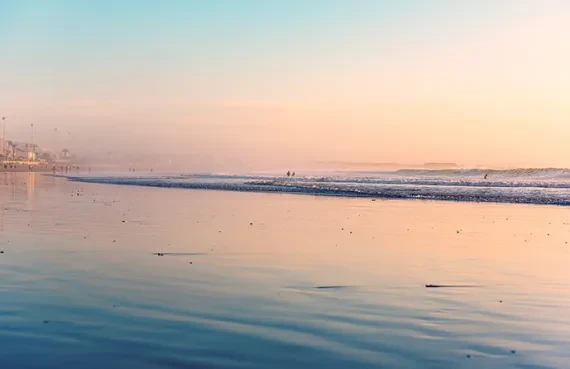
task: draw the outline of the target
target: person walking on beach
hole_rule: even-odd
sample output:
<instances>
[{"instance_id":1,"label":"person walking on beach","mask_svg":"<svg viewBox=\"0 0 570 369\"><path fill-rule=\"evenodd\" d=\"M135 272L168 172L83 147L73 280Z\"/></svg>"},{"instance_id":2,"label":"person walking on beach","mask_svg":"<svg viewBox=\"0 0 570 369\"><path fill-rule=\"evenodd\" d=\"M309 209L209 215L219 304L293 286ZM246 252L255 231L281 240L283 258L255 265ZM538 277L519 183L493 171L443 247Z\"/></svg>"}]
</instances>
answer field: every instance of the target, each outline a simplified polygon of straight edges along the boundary
<instances>
[{"instance_id":1,"label":"person walking on beach","mask_svg":"<svg viewBox=\"0 0 570 369\"><path fill-rule=\"evenodd\" d=\"M290 177L291 176L291 172L289 170L286 175L288 176L286 177Z\"/></svg>"}]
</instances>

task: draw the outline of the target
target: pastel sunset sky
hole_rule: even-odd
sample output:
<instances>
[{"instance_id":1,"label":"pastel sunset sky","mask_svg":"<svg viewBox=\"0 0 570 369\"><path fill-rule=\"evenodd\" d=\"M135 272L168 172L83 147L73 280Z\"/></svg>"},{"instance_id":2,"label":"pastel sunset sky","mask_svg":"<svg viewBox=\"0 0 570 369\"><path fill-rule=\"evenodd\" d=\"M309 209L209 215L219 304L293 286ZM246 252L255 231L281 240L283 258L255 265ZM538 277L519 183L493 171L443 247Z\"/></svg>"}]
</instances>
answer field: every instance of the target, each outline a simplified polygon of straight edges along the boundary
<instances>
[{"instance_id":1,"label":"pastel sunset sky","mask_svg":"<svg viewBox=\"0 0 570 369\"><path fill-rule=\"evenodd\" d=\"M570 166L570 0L397 1L367 0L183 0L63 1L1 0L0 9L0 115L6 116L9 135L20 142L28 138L30 123L36 126L37 143L54 149L63 146L88 153L99 151L150 152L185 157L190 164L200 161L200 168L229 169L237 165L261 166L333 161L420 163L431 161L455 162L468 166Z\"/></svg>"}]
</instances>

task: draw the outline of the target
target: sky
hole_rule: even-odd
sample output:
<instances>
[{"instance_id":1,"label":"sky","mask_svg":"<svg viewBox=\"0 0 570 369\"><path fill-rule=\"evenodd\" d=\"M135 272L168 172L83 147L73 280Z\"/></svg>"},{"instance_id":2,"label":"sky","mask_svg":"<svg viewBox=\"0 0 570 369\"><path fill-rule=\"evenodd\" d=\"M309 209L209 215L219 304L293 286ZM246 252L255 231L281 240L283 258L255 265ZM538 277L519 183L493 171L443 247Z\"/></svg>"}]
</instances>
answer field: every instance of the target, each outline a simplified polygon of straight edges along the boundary
<instances>
[{"instance_id":1,"label":"sky","mask_svg":"<svg viewBox=\"0 0 570 369\"><path fill-rule=\"evenodd\" d=\"M9 140L29 141L30 125L34 123L37 144L59 150L64 147L84 155L113 152L176 159L195 170L231 170L240 167L282 167L332 161L417 163L430 162L453 162L466 166L511 167L570 167L570 2L562 0L401 1L363 0L154 0L40 1L0 0L0 116L5 116Z\"/></svg>"}]
</instances>

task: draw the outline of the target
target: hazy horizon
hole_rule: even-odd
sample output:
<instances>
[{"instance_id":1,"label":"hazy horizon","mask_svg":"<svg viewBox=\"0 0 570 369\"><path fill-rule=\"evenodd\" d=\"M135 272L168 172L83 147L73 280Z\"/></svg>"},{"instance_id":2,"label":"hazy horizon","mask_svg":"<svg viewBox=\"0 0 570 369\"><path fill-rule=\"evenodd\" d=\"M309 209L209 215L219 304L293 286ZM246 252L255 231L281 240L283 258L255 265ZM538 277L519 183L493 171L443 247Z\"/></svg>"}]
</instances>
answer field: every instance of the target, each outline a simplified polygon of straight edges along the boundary
<instances>
[{"instance_id":1,"label":"hazy horizon","mask_svg":"<svg viewBox=\"0 0 570 369\"><path fill-rule=\"evenodd\" d=\"M108 153L170 159L184 164L185 170L231 170L300 167L324 162L421 164L428 162L452 162L464 167L570 167L570 72L570 3L562 1L514 1L463 3L448 1L255 1L49 1L9 1L0 3L0 116L5 116L9 139L28 141L31 123L35 126L36 144L58 150L67 148L89 157Z\"/></svg>"},{"instance_id":2,"label":"hazy horizon","mask_svg":"<svg viewBox=\"0 0 570 369\"><path fill-rule=\"evenodd\" d=\"M0 124L5 123L10 151L0 152L0 357L4 367L34 369L125 369L202 368L341 369L414 368L561 369L570 364L570 63L570 0L0 0Z\"/></svg>"}]
</instances>

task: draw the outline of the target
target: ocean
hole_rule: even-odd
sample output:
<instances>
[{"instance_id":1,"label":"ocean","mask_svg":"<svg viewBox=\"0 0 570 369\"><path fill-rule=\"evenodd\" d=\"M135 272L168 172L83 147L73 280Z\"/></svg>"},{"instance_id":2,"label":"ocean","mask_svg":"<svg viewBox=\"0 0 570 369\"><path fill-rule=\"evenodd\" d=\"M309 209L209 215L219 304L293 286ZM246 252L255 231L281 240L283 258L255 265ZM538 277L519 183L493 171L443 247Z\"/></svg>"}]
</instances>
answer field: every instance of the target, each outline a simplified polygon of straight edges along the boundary
<instances>
[{"instance_id":1,"label":"ocean","mask_svg":"<svg viewBox=\"0 0 570 369\"><path fill-rule=\"evenodd\" d=\"M570 169L522 169L500 170L463 169L461 170L402 170L387 172L329 172L293 177L269 175L193 174L126 176L122 175L108 176L97 175L81 176L70 176L71 180L83 182L160 187L251 192L271 192L334 196L397 199L410 199L485 202L563 205L570 205Z\"/></svg>"}]
</instances>

